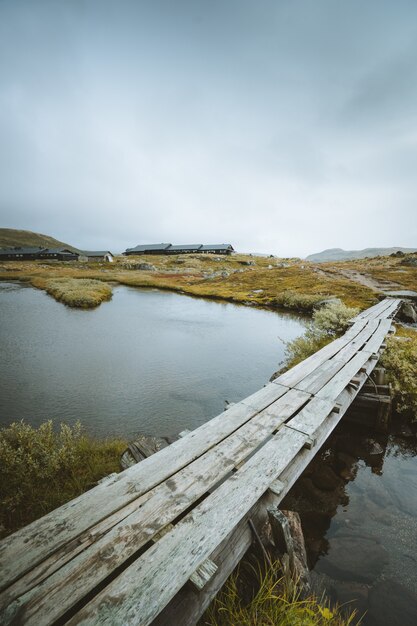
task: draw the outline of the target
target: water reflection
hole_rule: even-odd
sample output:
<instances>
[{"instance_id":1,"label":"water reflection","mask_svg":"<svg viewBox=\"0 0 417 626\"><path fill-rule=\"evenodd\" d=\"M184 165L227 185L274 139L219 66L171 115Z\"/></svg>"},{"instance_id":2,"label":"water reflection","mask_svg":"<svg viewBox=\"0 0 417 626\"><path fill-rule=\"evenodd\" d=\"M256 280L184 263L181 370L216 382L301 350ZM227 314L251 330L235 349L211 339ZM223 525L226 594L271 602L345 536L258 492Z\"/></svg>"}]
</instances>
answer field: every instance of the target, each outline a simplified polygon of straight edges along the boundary
<instances>
[{"instance_id":1,"label":"water reflection","mask_svg":"<svg viewBox=\"0 0 417 626\"><path fill-rule=\"evenodd\" d=\"M389 434L378 434L346 421L341 423L309 466L283 502L282 507L298 511L301 518L313 581L317 589L325 589L333 600L357 609L360 616L366 612L363 623L369 626L415 625L417 619L417 438L407 425L397 419L392 421Z\"/></svg>"}]
</instances>

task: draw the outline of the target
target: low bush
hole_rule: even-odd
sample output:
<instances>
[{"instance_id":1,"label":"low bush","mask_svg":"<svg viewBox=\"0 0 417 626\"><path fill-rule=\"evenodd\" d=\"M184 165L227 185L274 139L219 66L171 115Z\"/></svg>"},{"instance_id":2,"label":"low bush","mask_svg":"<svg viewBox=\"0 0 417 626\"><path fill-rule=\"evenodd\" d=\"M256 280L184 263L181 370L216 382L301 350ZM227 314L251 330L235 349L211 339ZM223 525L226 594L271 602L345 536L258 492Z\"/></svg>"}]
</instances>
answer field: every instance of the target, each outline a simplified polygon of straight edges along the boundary
<instances>
[{"instance_id":1,"label":"low bush","mask_svg":"<svg viewBox=\"0 0 417 626\"><path fill-rule=\"evenodd\" d=\"M417 421L417 332L414 330L401 328L395 336L388 338L386 351L382 355L381 363L386 368L388 378L392 388L394 405L396 411L410 417L412 421Z\"/></svg>"},{"instance_id":2,"label":"low bush","mask_svg":"<svg viewBox=\"0 0 417 626\"><path fill-rule=\"evenodd\" d=\"M322 307L314 311L312 320L308 325L304 335L286 344L286 354L285 369L292 367L316 352L345 331L349 325L349 320L359 313L357 309L349 307L340 302L335 301L326 304Z\"/></svg>"},{"instance_id":3,"label":"low bush","mask_svg":"<svg viewBox=\"0 0 417 626\"><path fill-rule=\"evenodd\" d=\"M308 294L290 290L285 290L276 297L272 303L276 306L296 310L300 310L310 312L326 297L321 294Z\"/></svg>"},{"instance_id":4,"label":"low bush","mask_svg":"<svg viewBox=\"0 0 417 626\"><path fill-rule=\"evenodd\" d=\"M106 440L94 440L85 433L79 423L72 427L62 424L58 430L54 429L52 421L48 421L35 428L21 421L0 430L0 463L1 471L0 494L0 536L7 535L79 495L96 484L98 480L109 474L120 470L119 459L127 443L118 439Z\"/></svg>"}]
</instances>

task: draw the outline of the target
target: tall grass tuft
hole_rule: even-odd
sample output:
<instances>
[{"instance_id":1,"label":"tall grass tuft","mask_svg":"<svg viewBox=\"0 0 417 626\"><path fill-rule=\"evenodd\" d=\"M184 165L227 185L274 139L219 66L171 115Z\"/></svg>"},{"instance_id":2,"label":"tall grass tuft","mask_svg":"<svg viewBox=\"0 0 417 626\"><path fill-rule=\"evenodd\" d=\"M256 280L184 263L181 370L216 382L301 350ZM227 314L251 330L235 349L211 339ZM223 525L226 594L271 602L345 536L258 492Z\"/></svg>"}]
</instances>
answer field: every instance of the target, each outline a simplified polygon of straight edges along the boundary
<instances>
[{"instance_id":1,"label":"tall grass tuft","mask_svg":"<svg viewBox=\"0 0 417 626\"><path fill-rule=\"evenodd\" d=\"M325 599L320 600L312 595L306 598L302 599L295 583L281 575L281 565L278 561L265 568L261 567L256 568L252 566L253 574L257 581L257 590L249 602L244 602L239 586L239 576L240 568L230 577L220 593L211 605L200 622L207 626L348 626L353 623L358 624L355 612L337 607L330 607Z\"/></svg>"},{"instance_id":2,"label":"tall grass tuft","mask_svg":"<svg viewBox=\"0 0 417 626\"><path fill-rule=\"evenodd\" d=\"M31 522L89 489L100 479L109 474L120 470L119 458L127 443L119 439L97 440L93 439L86 434L78 422L72 427L62 424L58 430L54 429L52 421L47 421L35 428L21 421L0 430L0 464L1 470L0 493L0 536L4 536Z\"/></svg>"}]
</instances>

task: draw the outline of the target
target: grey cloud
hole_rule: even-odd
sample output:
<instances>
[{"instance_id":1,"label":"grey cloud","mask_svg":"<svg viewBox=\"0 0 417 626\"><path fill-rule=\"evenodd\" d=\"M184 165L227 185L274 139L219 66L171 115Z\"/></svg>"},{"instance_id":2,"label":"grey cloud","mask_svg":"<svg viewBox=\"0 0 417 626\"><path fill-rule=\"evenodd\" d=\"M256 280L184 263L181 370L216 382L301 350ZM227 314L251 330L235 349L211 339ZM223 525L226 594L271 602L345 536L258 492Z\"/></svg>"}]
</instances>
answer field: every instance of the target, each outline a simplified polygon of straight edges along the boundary
<instances>
[{"instance_id":1,"label":"grey cloud","mask_svg":"<svg viewBox=\"0 0 417 626\"><path fill-rule=\"evenodd\" d=\"M321 248L336 246L354 248L376 245L416 245L415 182L417 127L415 117L416 80L414 37L417 9L414 2L308 0L253 3L248 0L121 2L99 0L65 2L1 0L0 5L0 209L3 225L46 232L80 246L123 248L143 241L230 240L237 248L285 254L307 254ZM389 216L395 206L395 223Z\"/></svg>"}]
</instances>

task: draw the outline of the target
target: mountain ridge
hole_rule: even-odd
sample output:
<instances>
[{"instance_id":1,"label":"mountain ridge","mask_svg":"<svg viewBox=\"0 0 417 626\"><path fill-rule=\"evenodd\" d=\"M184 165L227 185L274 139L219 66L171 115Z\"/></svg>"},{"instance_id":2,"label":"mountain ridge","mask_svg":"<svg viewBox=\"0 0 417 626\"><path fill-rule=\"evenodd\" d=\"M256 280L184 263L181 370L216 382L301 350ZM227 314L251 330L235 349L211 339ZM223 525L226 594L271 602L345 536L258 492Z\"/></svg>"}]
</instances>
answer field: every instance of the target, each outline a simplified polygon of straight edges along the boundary
<instances>
[{"instance_id":1,"label":"mountain ridge","mask_svg":"<svg viewBox=\"0 0 417 626\"><path fill-rule=\"evenodd\" d=\"M416 252L417 248L407 248L399 246L382 248L367 248L360 250L345 250L341 248L332 248L324 250L320 252L309 255L306 258L307 261L320 262L326 262L347 260L356 259L362 259L368 257L385 256L400 251L406 253Z\"/></svg>"}]
</instances>

